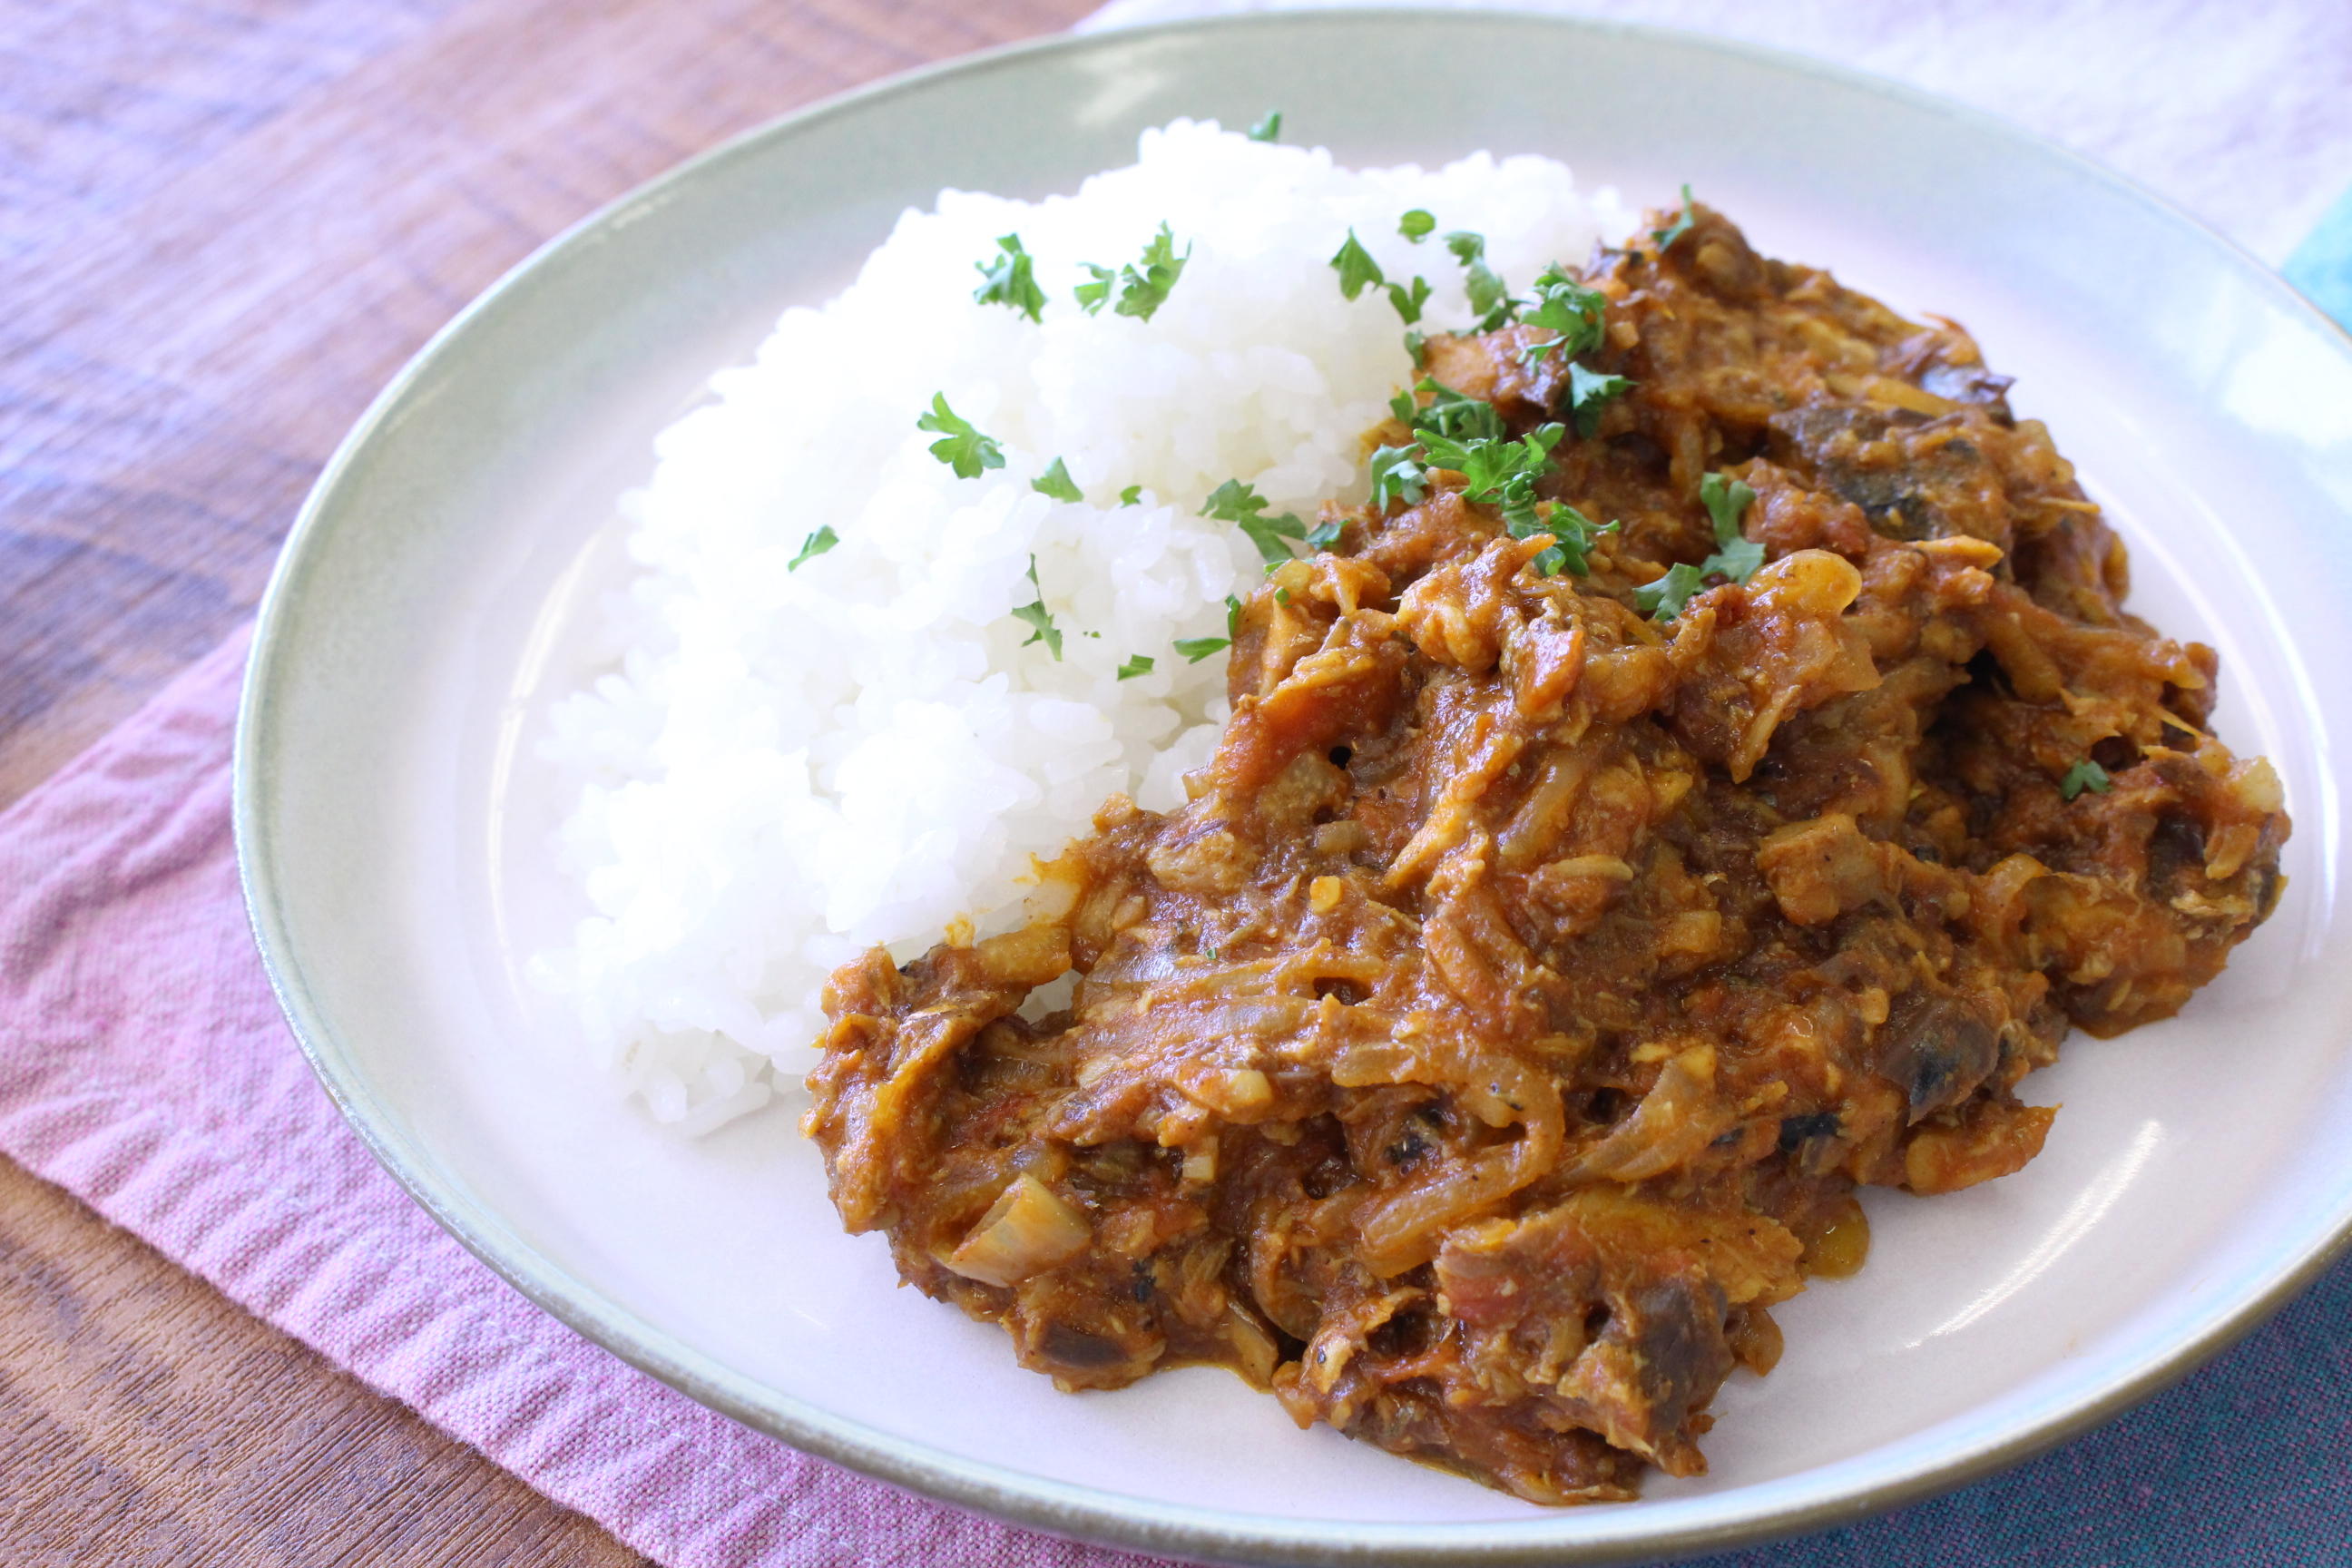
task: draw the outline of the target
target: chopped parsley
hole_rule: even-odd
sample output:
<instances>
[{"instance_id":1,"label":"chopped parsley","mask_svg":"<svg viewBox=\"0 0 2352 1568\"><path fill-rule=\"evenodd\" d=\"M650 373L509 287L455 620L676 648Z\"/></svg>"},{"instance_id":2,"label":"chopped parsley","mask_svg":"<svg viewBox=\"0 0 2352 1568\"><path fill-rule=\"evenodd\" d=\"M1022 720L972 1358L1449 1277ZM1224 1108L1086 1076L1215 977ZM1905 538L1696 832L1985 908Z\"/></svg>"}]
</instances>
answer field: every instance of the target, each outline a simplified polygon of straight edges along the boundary
<instances>
[{"instance_id":1,"label":"chopped parsley","mask_svg":"<svg viewBox=\"0 0 2352 1568\"><path fill-rule=\"evenodd\" d=\"M1230 646L1231 639L1227 637L1198 637L1174 640L1173 649L1192 663L1196 663Z\"/></svg>"},{"instance_id":2,"label":"chopped parsley","mask_svg":"<svg viewBox=\"0 0 2352 1568\"><path fill-rule=\"evenodd\" d=\"M1413 505L1425 492L1428 468L1445 468L1464 474L1464 499L1496 506L1508 533L1520 540L1549 532L1555 542L1532 562L1539 575L1586 574L1588 554L1598 535L1615 530L1619 524L1596 525L1574 507L1537 500L1534 483L1552 468L1550 453L1568 434L1565 425L1548 422L1519 440L1505 440L1503 423L1489 403L1456 393L1424 375L1414 389L1433 398L1427 405L1415 406L1414 393L1400 393L1391 402L1391 412L1412 429L1419 446L1379 447L1369 460L1374 508L1385 508L1392 498Z\"/></svg>"},{"instance_id":3,"label":"chopped parsley","mask_svg":"<svg viewBox=\"0 0 2352 1568\"><path fill-rule=\"evenodd\" d=\"M1080 264L1092 277L1090 281L1077 285L1073 292L1077 302L1087 314L1097 314L1108 299L1117 273L1111 268L1089 262Z\"/></svg>"},{"instance_id":4,"label":"chopped parsley","mask_svg":"<svg viewBox=\"0 0 2352 1568\"><path fill-rule=\"evenodd\" d=\"M1294 514L1265 515L1266 501L1250 486L1231 479L1211 494L1199 515L1235 523L1254 543L1269 571L1295 558L1287 541L1306 539L1307 526Z\"/></svg>"},{"instance_id":5,"label":"chopped parsley","mask_svg":"<svg viewBox=\"0 0 2352 1568\"><path fill-rule=\"evenodd\" d=\"M1227 609L1228 637L1237 637L1239 625L1244 606L1237 595L1230 594L1223 599Z\"/></svg>"},{"instance_id":6,"label":"chopped parsley","mask_svg":"<svg viewBox=\"0 0 2352 1568\"><path fill-rule=\"evenodd\" d=\"M2114 786L2111 775L2099 763L2086 758L2074 763L2061 780L2060 790L2063 800L2073 801L2087 789L2095 794L2108 794Z\"/></svg>"},{"instance_id":7,"label":"chopped parsley","mask_svg":"<svg viewBox=\"0 0 2352 1568\"><path fill-rule=\"evenodd\" d=\"M1702 479L1700 489L1702 501L1710 515L1717 548L1699 567L1702 575L1719 574L1735 583L1743 583L1763 564L1764 548L1760 542L1748 540L1741 534L1741 518L1755 498L1754 490L1743 483L1712 472Z\"/></svg>"},{"instance_id":8,"label":"chopped parsley","mask_svg":"<svg viewBox=\"0 0 2352 1568\"><path fill-rule=\"evenodd\" d=\"M1381 446L1370 458L1370 503L1375 510L1384 511L1395 500L1410 506L1421 502L1426 492L1426 469L1413 459L1416 448Z\"/></svg>"},{"instance_id":9,"label":"chopped parsley","mask_svg":"<svg viewBox=\"0 0 2352 1568\"><path fill-rule=\"evenodd\" d=\"M1033 626L1033 634L1020 646L1024 647L1043 641L1055 660L1062 659L1063 636L1042 602L1042 589L1038 582L1035 555L1032 553L1026 576L1038 594L1037 601L1012 610L1013 617Z\"/></svg>"},{"instance_id":10,"label":"chopped parsley","mask_svg":"<svg viewBox=\"0 0 2352 1568\"><path fill-rule=\"evenodd\" d=\"M1535 557L1532 563L1539 576L1553 576L1564 572L1581 577L1589 573L1589 553L1599 535L1618 530L1617 521L1600 527L1574 507L1565 503L1538 502L1522 515L1515 509L1507 507L1504 513L1507 529L1515 538L1527 538L1539 532L1553 535L1554 544Z\"/></svg>"},{"instance_id":11,"label":"chopped parsley","mask_svg":"<svg viewBox=\"0 0 2352 1568\"><path fill-rule=\"evenodd\" d=\"M1597 535L1617 528L1615 522L1600 528L1572 506L1538 500L1534 482L1551 468L1550 453L1566 436L1565 426L1553 422L1540 426L1517 442L1482 437L1463 442L1425 431L1422 443L1431 461L1464 473L1465 500L1496 506L1508 534L1522 540L1549 533L1554 542L1531 562L1541 577L1564 572L1582 576L1588 570L1587 557Z\"/></svg>"},{"instance_id":12,"label":"chopped parsley","mask_svg":"<svg viewBox=\"0 0 2352 1568\"><path fill-rule=\"evenodd\" d=\"M1424 209L1411 209L1402 215L1397 231L1412 243L1419 244L1434 231L1436 221L1433 214Z\"/></svg>"},{"instance_id":13,"label":"chopped parsley","mask_svg":"<svg viewBox=\"0 0 2352 1568\"><path fill-rule=\"evenodd\" d=\"M1504 432L1503 423L1490 403L1458 393L1424 375L1411 392L1399 392L1391 400L1390 407L1399 421L1417 431L1429 431L1455 439L1499 439ZM1415 393L1431 395L1433 400L1424 406L1417 404Z\"/></svg>"},{"instance_id":14,"label":"chopped parsley","mask_svg":"<svg viewBox=\"0 0 2352 1568\"><path fill-rule=\"evenodd\" d=\"M1661 256L1695 226L1696 219L1690 185L1685 184L1681 186L1681 207L1679 215L1668 227L1652 231L1652 237Z\"/></svg>"},{"instance_id":15,"label":"chopped parsley","mask_svg":"<svg viewBox=\"0 0 2352 1568\"><path fill-rule=\"evenodd\" d=\"M1383 510L1393 500L1414 505L1426 494L1428 468L1444 468L1463 474L1465 500L1496 506L1508 534L1520 540L1549 533L1555 541L1532 562L1539 575L1586 574L1588 554L1598 535L1616 530L1618 523L1598 526L1574 507L1536 499L1535 481L1552 468L1551 452L1568 434L1565 425L1548 422L1518 440L1505 440L1503 422L1489 403L1457 393L1424 375L1412 392L1400 392L1391 402L1391 413L1412 430L1418 445L1377 447L1369 461L1372 507ZM1432 403L1418 406L1414 393L1431 395Z\"/></svg>"},{"instance_id":16,"label":"chopped parsley","mask_svg":"<svg viewBox=\"0 0 2352 1568\"><path fill-rule=\"evenodd\" d=\"M1355 300L1366 287L1380 287L1384 281L1383 273L1375 259L1364 249L1350 227L1342 246L1330 260L1329 265L1339 273L1339 285L1344 297L1350 301Z\"/></svg>"},{"instance_id":17,"label":"chopped parsley","mask_svg":"<svg viewBox=\"0 0 2352 1568\"><path fill-rule=\"evenodd\" d=\"M1280 137L1283 117L1282 111L1276 110L1269 111L1248 129L1245 134L1249 141L1265 143L1276 142Z\"/></svg>"},{"instance_id":18,"label":"chopped parsley","mask_svg":"<svg viewBox=\"0 0 2352 1568\"><path fill-rule=\"evenodd\" d=\"M1032 489L1054 499L1070 502L1083 502L1084 495L1069 476L1064 460L1057 456L1043 475L1032 480Z\"/></svg>"},{"instance_id":19,"label":"chopped parsley","mask_svg":"<svg viewBox=\"0 0 2352 1568\"><path fill-rule=\"evenodd\" d=\"M1550 468L1549 451L1566 434L1564 426L1548 423L1519 441L1479 441L1458 443L1425 433L1423 443L1433 461L1464 473L1466 500L1496 505L1500 510L1507 531L1522 539L1540 531L1540 521L1533 488L1535 479Z\"/></svg>"},{"instance_id":20,"label":"chopped parsley","mask_svg":"<svg viewBox=\"0 0 2352 1568\"><path fill-rule=\"evenodd\" d=\"M1390 282L1385 285L1387 294L1393 307L1408 327L1417 323L1432 290L1425 279L1416 274L1412 279L1409 289L1405 284Z\"/></svg>"},{"instance_id":21,"label":"chopped parsley","mask_svg":"<svg viewBox=\"0 0 2352 1568\"><path fill-rule=\"evenodd\" d=\"M1633 591L1637 606L1658 621L1670 621L1681 613L1690 597L1703 587L1703 575L1698 568L1679 562L1654 583L1636 586Z\"/></svg>"},{"instance_id":22,"label":"chopped parsley","mask_svg":"<svg viewBox=\"0 0 2352 1568\"><path fill-rule=\"evenodd\" d=\"M1190 245L1181 257L1175 253L1171 230L1164 221L1136 263L1126 265L1115 276L1119 287L1114 313L1148 321L1165 302L1191 258ZM1089 313L1097 313L1109 296L1114 275L1108 268L1085 262L1093 280L1076 287L1077 302Z\"/></svg>"},{"instance_id":23,"label":"chopped parsley","mask_svg":"<svg viewBox=\"0 0 2352 1568\"><path fill-rule=\"evenodd\" d=\"M1484 236L1473 231L1453 231L1443 237L1445 246L1465 269L1465 289L1472 310L1477 314L1476 331L1492 331L1515 318L1517 307L1502 280L1486 261Z\"/></svg>"},{"instance_id":24,"label":"chopped parsley","mask_svg":"<svg viewBox=\"0 0 2352 1568\"><path fill-rule=\"evenodd\" d=\"M1408 330L1403 336L1403 345L1416 369L1421 368L1425 361L1426 335L1417 330Z\"/></svg>"},{"instance_id":25,"label":"chopped parsley","mask_svg":"<svg viewBox=\"0 0 2352 1568\"><path fill-rule=\"evenodd\" d=\"M1118 505L1123 508L1140 505L1142 486L1138 484L1127 487L1119 492Z\"/></svg>"},{"instance_id":26,"label":"chopped parsley","mask_svg":"<svg viewBox=\"0 0 2352 1568\"><path fill-rule=\"evenodd\" d=\"M974 264L985 280L972 294L976 302L1003 304L1025 315L1034 321L1041 321L1045 296L1034 279L1034 258L1025 252L1017 233L1001 237L997 241L1001 255Z\"/></svg>"},{"instance_id":27,"label":"chopped parsley","mask_svg":"<svg viewBox=\"0 0 2352 1568\"><path fill-rule=\"evenodd\" d=\"M1538 363L1556 351L1569 363L1568 410L1580 437L1591 438L1597 431L1601 407L1622 394L1633 384L1625 377L1600 373L1577 363L1577 357L1600 347L1605 339L1606 294L1586 286L1556 265L1538 278L1532 294L1517 303L1523 323L1549 330L1554 337L1524 345L1517 355L1524 365Z\"/></svg>"},{"instance_id":28,"label":"chopped parsley","mask_svg":"<svg viewBox=\"0 0 2352 1568\"><path fill-rule=\"evenodd\" d=\"M1344 520L1336 518L1320 521L1306 533L1305 542L1312 550L1329 551L1338 544L1344 530Z\"/></svg>"},{"instance_id":29,"label":"chopped parsley","mask_svg":"<svg viewBox=\"0 0 2352 1568\"><path fill-rule=\"evenodd\" d=\"M839 536L830 525L823 525L807 536L799 551L787 563L787 573L796 571L800 565L834 549L839 542Z\"/></svg>"},{"instance_id":30,"label":"chopped parsley","mask_svg":"<svg viewBox=\"0 0 2352 1568\"><path fill-rule=\"evenodd\" d=\"M1534 479L1550 468L1549 453L1567 434L1564 426L1553 422L1538 427L1518 441L1486 438L1458 440L1426 429L1422 432L1422 445L1433 463L1465 474L1465 497L1471 501L1501 502L1507 489L1530 488Z\"/></svg>"},{"instance_id":31,"label":"chopped parsley","mask_svg":"<svg viewBox=\"0 0 2352 1568\"><path fill-rule=\"evenodd\" d=\"M1150 656L1135 655L1118 667L1115 679L1121 681L1151 673L1156 661Z\"/></svg>"},{"instance_id":32,"label":"chopped parsley","mask_svg":"<svg viewBox=\"0 0 2352 1568\"><path fill-rule=\"evenodd\" d=\"M1759 568L1765 557L1762 543L1746 539L1740 531L1740 519L1756 496L1751 488L1720 474L1708 474L1701 479L1701 499L1710 516L1717 549L1696 566L1679 563L1655 582L1634 588L1637 605L1661 622L1678 616L1708 576L1720 575L1734 583L1743 583Z\"/></svg>"},{"instance_id":33,"label":"chopped parsley","mask_svg":"<svg viewBox=\"0 0 2352 1568\"><path fill-rule=\"evenodd\" d=\"M918 419L917 429L942 434L943 439L931 444L929 449L935 458L950 466L958 478L977 478L982 470L1003 468L1004 459L999 444L954 414L941 393L934 395L931 411Z\"/></svg>"},{"instance_id":34,"label":"chopped parsley","mask_svg":"<svg viewBox=\"0 0 2352 1568\"><path fill-rule=\"evenodd\" d=\"M1544 504L1535 498L1531 475L1523 480L1507 484L1493 492L1492 500L1496 505L1507 533L1514 538L1526 539L1543 531ZM1549 567L1538 566L1538 575L1550 575L1558 569L1556 565Z\"/></svg>"},{"instance_id":35,"label":"chopped parsley","mask_svg":"<svg viewBox=\"0 0 2352 1568\"><path fill-rule=\"evenodd\" d=\"M1521 304L1521 320L1529 325L1544 328L1557 334L1552 340L1526 347L1521 353L1522 361L1538 360L1557 349L1570 360L1601 346L1604 334L1603 321L1607 295L1587 287L1554 265L1538 279L1531 295Z\"/></svg>"},{"instance_id":36,"label":"chopped parsley","mask_svg":"<svg viewBox=\"0 0 2352 1568\"><path fill-rule=\"evenodd\" d=\"M1596 433L1601 410L1607 404L1630 389L1632 382L1622 375L1605 374L1589 370L1581 363L1572 361L1570 364L1569 403L1572 418L1580 437L1589 439Z\"/></svg>"}]
</instances>

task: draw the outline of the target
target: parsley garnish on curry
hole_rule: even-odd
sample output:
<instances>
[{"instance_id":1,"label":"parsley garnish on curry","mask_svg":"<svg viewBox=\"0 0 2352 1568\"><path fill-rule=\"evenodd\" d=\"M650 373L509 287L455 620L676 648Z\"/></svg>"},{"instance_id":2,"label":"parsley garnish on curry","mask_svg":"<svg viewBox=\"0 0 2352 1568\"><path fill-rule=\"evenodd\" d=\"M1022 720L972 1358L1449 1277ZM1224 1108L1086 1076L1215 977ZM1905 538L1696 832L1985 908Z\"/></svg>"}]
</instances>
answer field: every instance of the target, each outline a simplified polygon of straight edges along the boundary
<instances>
[{"instance_id":1,"label":"parsley garnish on curry","mask_svg":"<svg viewBox=\"0 0 2352 1568\"><path fill-rule=\"evenodd\" d=\"M1735 1366L1769 1371L1781 1345L1769 1309L1865 1255L1860 1184L1945 1194L2017 1171L2039 1152L2054 1116L2015 1094L2075 1025L2104 1037L2173 1014L2277 903L2286 819L2273 773L2207 735L2218 661L2126 613L2126 555L2038 422L2020 420L1961 329L1908 321L1814 269L1758 257L1730 223L1686 199L1625 247L1483 309L1479 331L1415 343L1423 376L1367 442L1375 504L1328 507L1316 531L1223 497L1268 556L1268 579L1237 614L1229 668L1234 715L1183 808L1158 816L1117 796L1045 875L1042 919L989 941L952 940L901 968L878 950L835 974L809 1127L847 1226L886 1231L905 1279L1009 1331L1021 1361L1069 1389L1113 1388L1174 1363L1225 1364L1312 1421L1546 1503L1631 1498L1645 1466L1696 1475L1709 1399ZM1125 285L1139 314L1183 265L1163 237ZM1336 264L1351 293L1382 282L1351 237ZM1075 969L1066 1006L1024 1018L1024 1000ZM1482 268L1475 234L1444 243Z\"/></svg>"}]
</instances>

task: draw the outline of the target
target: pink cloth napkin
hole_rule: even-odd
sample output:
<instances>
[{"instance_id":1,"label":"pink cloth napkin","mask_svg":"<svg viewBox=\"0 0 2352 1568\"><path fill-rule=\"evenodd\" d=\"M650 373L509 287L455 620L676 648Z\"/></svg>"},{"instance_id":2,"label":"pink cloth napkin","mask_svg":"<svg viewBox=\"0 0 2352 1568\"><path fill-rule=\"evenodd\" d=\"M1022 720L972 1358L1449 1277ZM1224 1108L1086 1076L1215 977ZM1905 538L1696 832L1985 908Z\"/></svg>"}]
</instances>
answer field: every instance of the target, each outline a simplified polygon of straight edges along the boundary
<instances>
[{"instance_id":1,"label":"pink cloth napkin","mask_svg":"<svg viewBox=\"0 0 2352 1568\"><path fill-rule=\"evenodd\" d=\"M281 1020L251 939L238 886L230 824L230 740L247 638L236 635L61 773L0 816L0 1147L278 1325L643 1552L676 1568L789 1563L798 1568L985 1564L1011 1568L1117 1568L1146 1560L1040 1536L917 1498L806 1456L691 1402L611 1356L530 1305L444 1233L383 1172L326 1098Z\"/></svg>"}]
</instances>

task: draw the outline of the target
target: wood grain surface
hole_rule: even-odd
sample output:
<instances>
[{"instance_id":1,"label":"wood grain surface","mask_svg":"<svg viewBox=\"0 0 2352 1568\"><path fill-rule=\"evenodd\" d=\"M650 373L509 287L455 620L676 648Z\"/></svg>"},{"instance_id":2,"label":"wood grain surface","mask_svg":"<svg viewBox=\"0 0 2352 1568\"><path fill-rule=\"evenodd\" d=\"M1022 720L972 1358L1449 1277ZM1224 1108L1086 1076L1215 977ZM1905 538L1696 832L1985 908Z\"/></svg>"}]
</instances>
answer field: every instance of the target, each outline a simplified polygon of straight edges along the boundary
<instances>
[{"instance_id":1,"label":"wood grain surface","mask_svg":"<svg viewBox=\"0 0 2352 1568\"><path fill-rule=\"evenodd\" d=\"M553 232L691 153L804 102L923 62L1067 26L1085 0L0 0L0 805L28 790L250 614L299 500L338 438L404 360L474 294ZM0 1160L0 1563L615 1563L641 1560L39 1182Z\"/></svg>"},{"instance_id":2,"label":"wood grain surface","mask_svg":"<svg viewBox=\"0 0 2352 1568\"><path fill-rule=\"evenodd\" d=\"M12 1564L205 1563L315 1568L414 1563L619 1565L646 1563L586 1519L552 1505L510 1475L215 1294L128 1234L110 1228L58 1190L0 1161L0 1560Z\"/></svg>"}]
</instances>

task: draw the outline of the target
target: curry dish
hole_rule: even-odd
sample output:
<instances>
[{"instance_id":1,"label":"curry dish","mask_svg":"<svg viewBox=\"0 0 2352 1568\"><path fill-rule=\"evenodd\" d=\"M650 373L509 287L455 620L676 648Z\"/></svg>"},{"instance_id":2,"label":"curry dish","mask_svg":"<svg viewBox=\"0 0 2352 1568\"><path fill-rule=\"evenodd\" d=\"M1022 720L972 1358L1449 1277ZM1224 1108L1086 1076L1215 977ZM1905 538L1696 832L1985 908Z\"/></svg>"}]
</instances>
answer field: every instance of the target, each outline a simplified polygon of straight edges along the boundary
<instances>
[{"instance_id":1,"label":"curry dish","mask_svg":"<svg viewBox=\"0 0 2352 1568\"><path fill-rule=\"evenodd\" d=\"M2210 648L2168 641L2126 611L2126 555L2038 422L2019 419L1961 329L1908 321L1814 269L1768 259L1703 207L1685 225L1599 254L1576 282L1601 296L1588 363L1542 352L1547 330L1521 321L1427 342L1423 386L1370 440L1405 450L1433 404L1481 405L1508 439L1542 431L1532 530L1434 461L1377 506L1326 509L1323 550L1278 567L1239 614L1229 669L1234 714L1184 807L1162 816L1115 797L1045 877L1028 927L977 942L963 931L903 968L878 951L835 975L810 1117L845 1223L886 1231L905 1279L1009 1331L1021 1361L1069 1389L1112 1388L1176 1363L1228 1365L1311 1421L1546 1503L1631 1498L1645 1466L1699 1474L1709 1399L1735 1367L1769 1371L1781 1345L1770 1309L1865 1254L1860 1185L1945 1194L2017 1171L2039 1152L2055 1113L2016 1094L2074 1026L2103 1037L2175 1013L2276 903L2287 819L2268 763L2237 760L2206 731L2218 668ZM1076 971L1076 991L1050 1012L1030 994Z\"/></svg>"}]
</instances>

